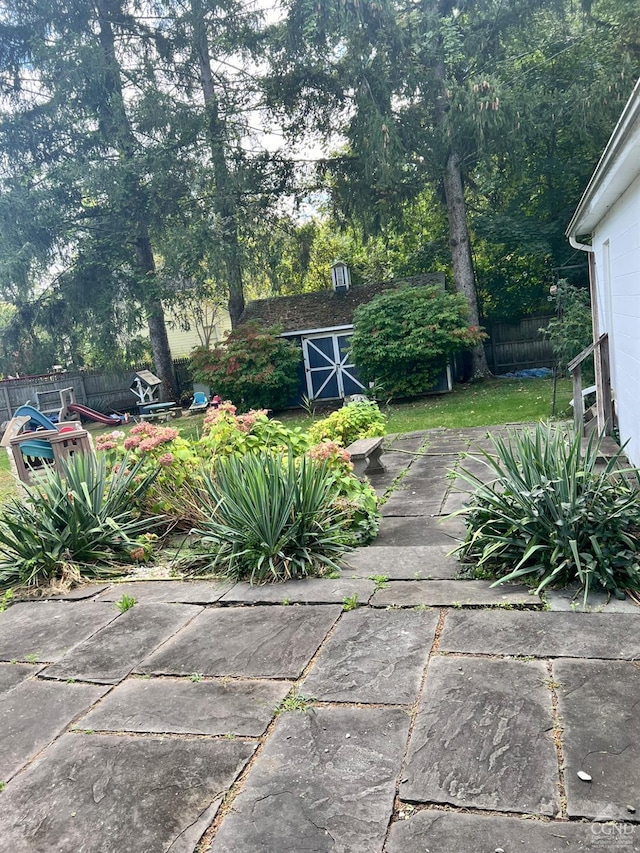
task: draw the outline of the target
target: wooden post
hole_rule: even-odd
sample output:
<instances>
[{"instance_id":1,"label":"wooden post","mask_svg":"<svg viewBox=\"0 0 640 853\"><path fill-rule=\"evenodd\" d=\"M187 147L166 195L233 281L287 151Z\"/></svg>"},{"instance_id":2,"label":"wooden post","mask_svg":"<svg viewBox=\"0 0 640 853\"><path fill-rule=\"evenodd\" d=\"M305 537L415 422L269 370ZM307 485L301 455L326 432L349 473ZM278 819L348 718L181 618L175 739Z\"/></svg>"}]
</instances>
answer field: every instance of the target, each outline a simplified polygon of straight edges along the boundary
<instances>
[{"instance_id":1,"label":"wooden post","mask_svg":"<svg viewBox=\"0 0 640 853\"><path fill-rule=\"evenodd\" d=\"M599 357L596 360L599 365L601 388L598 389L598 398L601 402L598 406L598 427L601 433L604 432L611 436L613 428L613 415L611 389L610 374L609 341L607 332L599 339L598 353ZM602 408L602 424L600 421L600 412Z\"/></svg>"},{"instance_id":2,"label":"wooden post","mask_svg":"<svg viewBox=\"0 0 640 853\"><path fill-rule=\"evenodd\" d=\"M579 434L584 435L584 403L582 393L581 364L580 362L572 369L573 391L574 419L575 430Z\"/></svg>"}]
</instances>

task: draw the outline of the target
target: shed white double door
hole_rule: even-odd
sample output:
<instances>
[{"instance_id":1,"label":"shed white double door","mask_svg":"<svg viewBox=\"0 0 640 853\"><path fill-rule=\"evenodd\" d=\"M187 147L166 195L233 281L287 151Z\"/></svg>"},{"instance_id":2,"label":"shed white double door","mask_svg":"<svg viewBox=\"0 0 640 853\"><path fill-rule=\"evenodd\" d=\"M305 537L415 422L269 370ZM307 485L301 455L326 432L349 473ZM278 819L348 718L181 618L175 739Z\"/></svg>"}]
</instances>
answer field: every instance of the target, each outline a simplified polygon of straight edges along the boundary
<instances>
[{"instance_id":1,"label":"shed white double door","mask_svg":"<svg viewBox=\"0 0 640 853\"><path fill-rule=\"evenodd\" d=\"M366 389L358 377L356 368L351 358L350 350L351 332L342 332L338 333L322 333L302 337L302 344L308 397L312 400L340 399L352 394L363 393Z\"/></svg>"}]
</instances>

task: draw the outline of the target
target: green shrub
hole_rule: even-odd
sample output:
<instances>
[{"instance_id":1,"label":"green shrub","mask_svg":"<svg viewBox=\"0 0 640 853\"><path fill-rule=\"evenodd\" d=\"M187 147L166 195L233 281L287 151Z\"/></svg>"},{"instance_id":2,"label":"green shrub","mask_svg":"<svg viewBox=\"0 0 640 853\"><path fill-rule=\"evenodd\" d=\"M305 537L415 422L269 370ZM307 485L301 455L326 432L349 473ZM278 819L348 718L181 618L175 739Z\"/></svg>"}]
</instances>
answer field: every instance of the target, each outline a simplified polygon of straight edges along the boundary
<instances>
[{"instance_id":1,"label":"green shrub","mask_svg":"<svg viewBox=\"0 0 640 853\"><path fill-rule=\"evenodd\" d=\"M537 593L549 585L564 586L577 582L587 598L590 589L596 585L620 597L625 589L640 590L640 472L633 470L621 473L619 465L620 451L604 466L596 467L601 439L591 438L582 456L580 435L567 438L562 429L540 424L534 431L513 433L505 440L497 436L492 437L495 453L482 452L482 459L494 478L486 484L465 469L460 473L475 490L463 512L467 527L466 537L459 550L464 559L476 561L476 572L500 578L499 582L521 578L535 583Z\"/></svg>"},{"instance_id":2,"label":"green shrub","mask_svg":"<svg viewBox=\"0 0 640 853\"><path fill-rule=\"evenodd\" d=\"M277 335L277 330L262 330L256 323L247 323L229 332L224 342L210 351L201 347L191 354L191 367L194 379L209 385L219 396L232 400L245 411L249 409L284 409L295 396L298 386L297 370L302 358L300 349L292 343Z\"/></svg>"},{"instance_id":3,"label":"green shrub","mask_svg":"<svg viewBox=\"0 0 640 853\"><path fill-rule=\"evenodd\" d=\"M357 309L354 316L354 333L351 340L351 353L363 379L380 385L390 397L409 397L425 392L432 387L446 365L448 357L457 351L477 345L486 336L480 328L468 325L468 305L463 297L435 287L404 288L382 294Z\"/></svg>"},{"instance_id":4,"label":"green shrub","mask_svg":"<svg viewBox=\"0 0 640 853\"><path fill-rule=\"evenodd\" d=\"M345 548L344 515L335 505L333 478L327 463L319 464L305 458L260 453L221 458L216 465L213 474L203 473L202 508L208 518L193 532L202 536L202 543L214 549L208 568L237 580L248 580L252 583L279 581L315 574L337 567L336 561Z\"/></svg>"},{"instance_id":5,"label":"green shrub","mask_svg":"<svg viewBox=\"0 0 640 853\"><path fill-rule=\"evenodd\" d=\"M146 556L146 543L140 540L153 523L134 514L132 507L150 485L156 475L154 471L142 476L138 465L126 471L126 465L108 479L104 457L96 458L91 454L76 454L62 465L63 472L47 471L36 484L28 488L26 502L15 500L4 505L0 518L0 589L21 586L41 586L55 581L68 582L83 578L99 578L122 573L122 568L113 564L117 561L141 560Z\"/></svg>"},{"instance_id":6,"label":"green shrub","mask_svg":"<svg viewBox=\"0 0 640 853\"><path fill-rule=\"evenodd\" d=\"M313 424L307 432L312 443L324 441L335 441L345 447L360 438L381 436L385 435L386 417L379 409L375 402L360 401L349 403L337 410L327 417Z\"/></svg>"},{"instance_id":7,"label":"green shrub","mask_svg":"<svg viewBox=\"0 0 640 853\"><path fill-rule=\"evenodd\" d=\"M309 440L299 427L289 428L279 421L268 417L265 410L251 410L244 414L238 414L235 406L226 400L216 409L210 409L204 419L202 436L195 446L195 450L199 458L206 459L221 455L234 455L241 456L246 453L267 450L277 453L286 453L291 452L295 455L302 455L309 448Z\"/></svg>"},{"instance_id":8,"label":"green shrub","mask_svg":"<svg viewBox=\"0 0 640 853\"><path fill-rule=\"evenodd\" d=\"M549 339L560 368L564 371L571 360L592 343L593 336L590 298L588 290L570 285L565 279L558 282L557 294L558 312L557 318L551 320L546 328L539 330ZM592 361L586 360L582 366L585 382L592 382L594 377Z\"/></svg>"}]
</instances>

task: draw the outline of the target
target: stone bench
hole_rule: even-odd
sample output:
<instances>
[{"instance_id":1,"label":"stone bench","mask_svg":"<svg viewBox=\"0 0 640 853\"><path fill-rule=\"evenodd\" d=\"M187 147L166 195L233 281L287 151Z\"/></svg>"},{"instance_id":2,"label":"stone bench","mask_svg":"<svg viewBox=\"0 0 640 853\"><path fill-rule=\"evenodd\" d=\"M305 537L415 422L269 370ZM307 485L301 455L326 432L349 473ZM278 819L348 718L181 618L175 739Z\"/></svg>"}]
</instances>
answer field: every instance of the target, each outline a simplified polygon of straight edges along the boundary
<instances>
[{"instance_id":1,"label":"stone bench","mask_svg":"<svg viewBox=\"0 0 640 853\"><path fill-rule=\"evenodd\" d=\"M375 437L358 439L346 448L350 455L354 468L354 473L359 477L372 474L383 473L385 470L380 458L382 453L383 437Z\"/></svg>"}]
</instances>

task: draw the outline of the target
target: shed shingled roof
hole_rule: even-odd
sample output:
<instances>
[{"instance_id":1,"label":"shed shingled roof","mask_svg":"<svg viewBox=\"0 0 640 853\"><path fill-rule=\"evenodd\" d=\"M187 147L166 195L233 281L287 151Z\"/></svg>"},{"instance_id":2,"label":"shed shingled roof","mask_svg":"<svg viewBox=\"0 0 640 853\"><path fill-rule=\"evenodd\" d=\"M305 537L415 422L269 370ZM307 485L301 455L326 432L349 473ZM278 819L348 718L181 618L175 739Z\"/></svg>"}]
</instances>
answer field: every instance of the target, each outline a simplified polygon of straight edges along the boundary
<instances>
[{"instance_id":1,"label":"shed shingled roof","mask_svg":"<svg viewBox=\"0 0 640 853\"><path fill-rule=\"evenodd\" d=\"M352 285L347 293L337 294L332 289L288 296L282 296L250 301L246 306L241 318L240 323L256 322L265 327L279 326L286 333L329 328L351 325L356 308L370 301L376 296L383 292L401 287L411 287L433 285L444 286L444 273L431 273L422 275L364 285Z\"/></svg>"}]
</instances>

